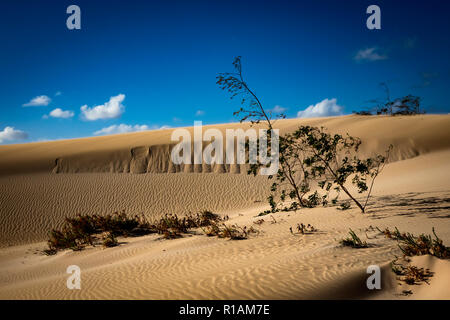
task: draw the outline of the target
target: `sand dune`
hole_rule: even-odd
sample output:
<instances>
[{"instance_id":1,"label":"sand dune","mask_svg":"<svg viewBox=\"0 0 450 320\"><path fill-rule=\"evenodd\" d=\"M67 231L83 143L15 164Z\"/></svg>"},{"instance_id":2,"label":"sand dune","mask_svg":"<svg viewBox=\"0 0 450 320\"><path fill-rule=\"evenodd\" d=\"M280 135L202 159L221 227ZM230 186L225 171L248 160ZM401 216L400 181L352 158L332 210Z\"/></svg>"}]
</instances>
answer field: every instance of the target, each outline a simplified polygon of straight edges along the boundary
<instances>
[{"instance_id":1,"label":"sand dune","mask_svg":"<svg viewBox=\"0 0 450 320\"><path fill-rule=\"evenodd\" d=\"M404 297L388 263L401 254L396 242L366 229L370 226L397 228L417 234L430 233L433 226L446 244L450 245L450 116L427 115L410 117L359 117L353 116L304 120L296 119L277 121L276 126L283 132L293 131L300 124L325 126L332 132L349 133L363 139L362 154L381 153L390 143L394 145L392 161L378 178L368 212L364 216L355 208L342 212L333 207L308 209L264 217L265 222L257 227L261 233L243 241L234 241L205 237L199 229L197 234L174 240L160 240L157 235L120 239L123 245L113 248L89 248L80 252L65 251L49 257L40 253L45 246L46 233L50 228L60 226L64 217L78 214L109 213L124 209L131 214L144 213L148 218L171 212L180 213L207 209L231 216L230 223L252 226L257 214L268 207L266 203L270 181L261 176L252 177L225 166L220 169L200 167L170 169L169 155L171 129L101 137L5 146L0 146L0 246L0 299L303 299L307 298L420 299L450 299L450 290L448 284L450 269L449 262L426 256L413 258L412 263L430 268L435 273L428 285L406 287L414 293ZM375 264L382 266L383 291L368 291L365 286L367 266ZM350 227L371 244L370 248L357 250L340 246L337 241L346 235ZM82 290L68 290L66 286L66 267L73 264L80 266L82 273ZM320 231L313 235L292 235L288 228L301 222L313 224ZM222 130L232 127L246 128L248 124L227 124L216 126Z\"/></svg>"},{"instance_id":2,"label":"sand dune","mask_svg":"<svg viewBox=\"0 0 450 320\"><path fill-rule=\"evenodd\" d=\"M0 146L0 175L8 175L22 173L93 173L97 172L122 173L139 173L186 172L231 172L230 166L225 165L208 168L204 165L194 169L194 166L172 166L168 155L174 144L170 139L173 129L161 130L88 138L59 141ZM381 153L391 144L395 146L391 159L397 161L436 151L449 149L450 145L450 115L424 115L411 117L400 116L392 118L382 116L376 117L352 116L328 118L279 120L275 121L275 127L280 129L281 134L295 130L300 125L324 126L330 131L360 137L364 142L360 151L365 154ZM228 128L239 128L248 129L249 123L242 124L227 124L204 126L203 132L210 128L216 128L224 132ZM188 128L192 134L193 128ZM246 174L246 169L241 171Z\"/></svg>"}]
</instances>

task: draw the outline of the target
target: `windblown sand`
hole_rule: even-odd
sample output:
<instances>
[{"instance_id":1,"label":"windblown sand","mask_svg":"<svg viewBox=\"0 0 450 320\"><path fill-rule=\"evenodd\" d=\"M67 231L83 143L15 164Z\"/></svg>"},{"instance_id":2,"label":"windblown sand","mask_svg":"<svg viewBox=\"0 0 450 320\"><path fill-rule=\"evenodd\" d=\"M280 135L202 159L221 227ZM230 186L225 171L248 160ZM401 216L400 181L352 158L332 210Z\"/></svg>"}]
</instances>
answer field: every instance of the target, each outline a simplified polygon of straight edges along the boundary
<instances>
[{"instance_id":1,"label":"windblown sand","mask_svg":"<svg viewBox=\"0 0 450 320\"><path fill-rule=\"evenodd\" d=\"M402 254L396 242L367 229L371 226L382 229L398 227L402 231L431 234L433 226L446 245L450 246L450 115L428 115L405 117L362 117L352 116L303 120L297 119L277 121L275 126L285 133L305 124L327 127L330 132L348 133L362 139L361 155L381 154L391 142L395 147L390 162L377 180L367 214L362 215L355 207L342 212L334 207L307 209L264 216L262 225L255 225L258 213L268 208L266 200L271 182L266 177L245 175L245 166L172 166L168 155L172 147L170 140L171 129L92 138L4 146L0 147L0 299L288 299L325 298L450 299L450 262L429 256L414 257L411 264L431 269L434 274L428 285L399 285L388 263ZM182 214L204 209L231 216L229 223L256 227L261 232L247 240L237 241L206 237L199 229L196 234L173 240L162 240L156 235L133 238L120 238L121 245L113 248L90 247L80 252L63 251L54 256L42 255L50 228L61 227L64 217L79 214L104 214L125 210L129 213L156 217L166 213ZM366 249L353 249L340 246L338 241L347 235L350 227L372 246ZM382 269L382 291L369 291L366 287L368 265L379 265ZM66 269L70 264L81 267L81 290L68 290ZM310 235L292 235L288 229L298 223L311 224L320 230ZM226 124L213 127L223 131L227 128L247 128L249 124ZM402 290L411 290L412 294L404 296Z\"/></svg>"}]
</instances>

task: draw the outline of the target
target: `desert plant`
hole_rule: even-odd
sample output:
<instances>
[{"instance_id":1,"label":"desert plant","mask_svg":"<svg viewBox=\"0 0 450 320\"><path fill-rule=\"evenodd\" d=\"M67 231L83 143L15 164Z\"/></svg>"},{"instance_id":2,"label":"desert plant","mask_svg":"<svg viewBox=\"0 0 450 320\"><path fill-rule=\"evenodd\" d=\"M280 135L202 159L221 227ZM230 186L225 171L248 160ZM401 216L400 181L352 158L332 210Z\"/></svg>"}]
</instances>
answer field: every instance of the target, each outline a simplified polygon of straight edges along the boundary
<instances>
[{"instance_id":1,"label":"desert plant","mask_svg":"<svg viewBox=\"0 0 450 320\"><path fill-rule=\"evenodd\" d=\"M385 99L378 99L370 100L369 102L375 105L376 114L381 115L383 114L392 116L399 115L411 115L424 114L425 112L420 109L421 98L410 94L399 98L391 99L390 91L387 83L383 82L379 84L385 91ZM372 112L362 111L356 114L365 115L371 114Z\"/></svg>"},{"instance_id":2,"label":"desert plant","mask_svg":"<svg viewBox=\"0 0 450 320\"><path fill-rule=\"evenodd\" d=\"M146 234L155 233L161 234L166 239L172 239L180 237L182 233L187 233L190 229L207 226L216 223L221 220L220 216L209 211L202 211L194 215L190 213L180 219L177 215L167 214L152 222L148 221L142 216L129 217L124 211L103 216L97 215L78 215L73 218L66 218L62 230L51 230L49 234L48 247L44 252L47 254L54 254L59 250L66 249L79 250L83 249L86 245L96 245L101 240L103 245L107 247L114 246L118 244L116 236L141 236ZM102 239L98 239L97 235L105 235Z\"/></svg>"},{"instance_id":3,"label":"desert plant","mask_svg":"<svg viewBox=\"0 0 450 320\"><path fill-rule=\"evenodd\" d=\"M168 229L163 232L162 233L164 239L176 239L182 237L181 233L180 233L176 230L172 230Z\"/></svg>"},{"instance_id":4,"label":"desert plant","mask_svg":"<svg viewBox=\"0 0 450 320\"><path fill-rule=\"evenodd\" d=\"M252 223L259 225L263 224L265 221L264 219L259 219L255 221Z\"/></svg>"},{"instance_id":5,"label":"desert plant","mask_svg":"<svg viewBox=\"0 0 450 320\"><path fill-rule=\"evenodd\" d=\"M208 236L216 236L220 238L228 238L232 240L242 240L247 239L250 234L258 233L258 230L252 227L246 227L248 226L241 227L237 225L227 225L224 223L220 224L214 223L210 225L205 229L203 229L204 233Z\"/></svg>"},{"instance_id":6,"label":"desert plant","mask_svg":"<svg viewBox=\"0 0 450 320\"><path fill-rule=\"evenodd\" d=\"M308 126L300 126L295 132L279 137L279 168L277 174L267 178L276 180L271 187L272 194L268 198L271 213L280 211L273 195L276 191L280 193L280 202L284 202L287 197L294 201L291 205L291 210L300 207L311 207L321 204L326 205L328 201L328 196L332 187L338 194L342 189L356 205L364 212L371 193L374 181L385 165L392 146L388 150L386 156L377 155L373 158L358 159L357 152L362 140L350 136L332 135L319 128ZM233 63L235 73L222 73L217 76L217 83L221 89L226 90L231 94L231 98L242 95L241 108L233 114L240 116L240 122L250 120L252 124L264 121L267 126L268 140L270 140L273 129L271 114L266 112L260 101L244 80L242 72L241 57L236 57ZM352 182L357 188L359 193L367 192L365 203L360 203L343 184L353 175ZM316 191L310 195L312 180L319 181L319 187L324 190L326 194L320 194ZM251 164L248 173L256 175L262 163ZM264 211L260 216L270 212ZM337 202L337 197L331 200ZM266 149L270 155L270 148ZM284 118L282 114L278 116Z\"/></svg>"},{"instance_id":7,"label":"desert plant","mask_svg":"<svg viewBox=\"0 0 450 320\"><path fill-rule=\"evenodd\" d=\"M221 217L217 214L214 213L210 211L204 210L197 214L198 218L198 222L197 224L199 227L204 226L210 225L213 222L217 222L221 220ZM227 216L222 220L227 220L228 218L228 216Z\"/></svg>"},{"instance_id":8,"label":"desert plant","mask_svg":"<svg viewBox=\"0 0 450 320\"><path fill-rule=\"evenodd\" d=\"M404 267L399 264L397 264L396 265L395 260L391 262L391 269L393 273L399 276L404 274L403 269L404 271Z\"/></svg>"},{"instance_id":9,"label":"desert plant","mask_svg":"<svg viewBox=\"0 0 450 320\"><path fill-rule=\"evenodd\" d=\"M102 244L104 248L105 247L114 247L118 245L118 242L116 238L113 233L109 232L104 236Z\"/></svg>"},{"instance_id":10,"label":"desert plant","mask_svg":"<svg viewBox=\"0 0 450 320\"><path fill-rule=\"evenodd\" d=\"M348 246L354 248L367 248L368 246L367 242L361 240L352 229L348 229L350 230L349 233L350 237L345 238L341 240L341 244L344 246Z\"/></svg>"},{"instance_id":11,"label":"desert plant","mask_svg":"<svg viewBox=\"0 0 450 320\"><path fill-rule=\"evenodd\" d=\"M433 273L428 269L420 268L412 265L404 266L400 264L396 264L395 261L391 261L391 267L392 271L398 276L398 280L402 281L410 285L419 284L422 282L428 283L429 278L433 276Z\"/></svg>"},{"instance_id":12,"label":"desert plant","mask_svg":"<svg viewBox=\"0 0 450 320\"><path fill-rule=\"evenodd\" d=\"M319 180L318 184L321 189L325 191L325 194L319 197L316 192L310 202L320 201L324 204L328 203L328 195L332 187L338 194L342 189L348 196L360 209L364 214L376 178L383 169L389 156L392 146L389 147L385 156L378 155L373 158L360 159L357 155L361 143L360 139L348 135L344 136L337 134L333 135L327 132L322 128L307 126L301 126L294 133L295 139L301 144L306 155L303 161L306 176ZM350 192L345 185L349 177L352 177L351 183L357 188L359 193L368 192L364 202L360 203ZM337 197L331 201L337 202Z\"/></svg>"},{"instance_id":13,"label":"desert plant","mask_svg":"<svg viewBox=\"0 0 450 320\"><path fill-rule=\"evenodd\" d=\"M367 116L369 116L373 114L369 111L365 110L360 110L362 111L352 111L353 114Z\"/></svg>"},{"instance_id":14,"label":"desert plant","mask_svg":"<svg viewBox=\"0 0 450 320\"><path fill-rule=\"evenodd\" d=\"M339 208L338 209L343 211L348 210L351 208L351 205L349 201L345 201L347 202L342 202L339 204Z\"/></svg>"},{"instance_id":15,"label":"desert plant","mask_svg":"<svg viewBox=\"0 0 450 320\"><path fill-rule=\"evenodd\" d=\"M403 272L404 272L404 277L402 280L406 282L408 284L414 284L422 282L424 282L428 283L428 279L433 275L430 271L429 269L419 268L415 266L407 266Z\"/></svg>"},{"instance_id":16,"label":"desert plant","mask_svg":"<svg viewBox=\"0 0 450 320\"><path fill-rule=\"evenodd\" d=\"M253 124L257 124L264 121L267 126L267 143L270 142L273 130L272 121L272 113L265 110L261 102L245 81L243 75L242 70L241 57L239 56L234 59L233 64L235 72L231 73L220 73L217 77L217 84L223 90L228 91L231 95L231 99L237 96L241 96L241 108L233 114L240 117L240 122L249 120ZM285 137L279 137L279 170L276 178L277 182L272 185L273 193L281 185L287 184L291 187L286 191L282 192L282 197L288 196L292 199L297 198L299 202L293 206L303 206L301 199L305 193L304 191L310 188L295 177L297 171L295 167L298 163L297 159L291 155L294 151L288 141L284 141L290 136ZM271 207L270 212L266 211L260 214L273 213L278 211L276 203L273 196L269 196L268 200ZM260 162L255 164L251 164L248 173L256 175L261 166ZM274 116L277 118L285 118L285 115L280 113ZM271 154L271 144L268 143L267 153ZM269 176L270 180L274 177Z\"/></svg>"},{"instance_id":17,"label":"desert plant","mask_svg":"<svg viewBox=\"0 0 450 320\"><path fill-rule=\"evenodd\" d=\"M318 231L317 229L310 224L306 225L302 224L304 223L301 223L297 224L297 229L298 233L303 234L310 234ZM291 231L292 233L292 228Z\"/></svg>"},{"instance_id":18,"label":"desert plant","mask_svg":"<svg viewBox=\"0 0 450 320\"><path fill-rule=\"evenodd\" d=\"M81 250L87 245L95 245L98 240L96 235L104 233L110 234L105 240L107 244L113 244L116 242L115 237L121 235L125 236L130 235L134 235L134 231L139 230L139 235L155 232L146 222L136 216L132 218L128 217L124 211L103 216L95 215L78 215L73 218L66 218L62 229L58 230L54 229L49 232L48 249L44 251L47 254L54 254L59 250L64 249Z\"/></svg>"},{"instance_id":19,"label":"desert plant","mask_svg":"<svg viewBox=\"0 0 450 320\"><path fill-rule=\"evenodd\" d=\"M243 75L242 70L241 57L239 56L234 59L233 64L235 72L231 73L218 73L216 84L223 90L228 91L231 95L230 99L240 95L242 107L238 111L234 112L234 115L241 116L240 122L248 120L253 124L256 123L260 123L263 119L268 125L269 129L273 129L271 119L271 113L266 112L257 96L255 94L249 87L245 81ZM286 117L282 114L277 116L283 118Z\"/></svg>"},{"instance_id":20,"label":"desert plant","mask_svg":"<svg viewBox=\"0 0 450 320\"><path fill-rule=\"evenodd\" d=\"M408 233L401 233L396 227L394 231L390 231L387 227L384 231L377 229L384 234L388 238L394 239L399 241L399 247L402 252L405 256L413 256L429 254L441 259L450 259L450 247L446 247L443 243L442 239L439 238L436 233L434 227L432 228L433 236L422 234L418 236Z\"/></svg>"}]
</instances>

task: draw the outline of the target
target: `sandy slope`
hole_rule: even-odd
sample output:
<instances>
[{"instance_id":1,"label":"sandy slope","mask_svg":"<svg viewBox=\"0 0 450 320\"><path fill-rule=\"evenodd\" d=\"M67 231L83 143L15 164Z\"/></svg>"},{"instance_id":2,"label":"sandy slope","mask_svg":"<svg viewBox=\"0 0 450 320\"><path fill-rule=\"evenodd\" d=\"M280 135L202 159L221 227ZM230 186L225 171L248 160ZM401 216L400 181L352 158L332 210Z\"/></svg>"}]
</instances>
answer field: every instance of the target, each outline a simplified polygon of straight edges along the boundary
<instances>
[{"instance_id":1,"label":"sandy slope","mask_svg":"<svg viewBox=\"0 0 450 320\"><path fill-rule=\"evenodd\" d=\"M163 152L169 148L170 130L146 132L104 137L8 146L0 146L0 258L0 299L70 299L77 298L100 299L110 298L129 299L212 299L387 298L391 299L432 298L449 299L450 262L427 257L414 258L413 263L430 268L435 274L429 285L412 286L413 295L406 297L399 294L404 288L398 285L388 263L401 253L396 243L372 231L364 231L370 226L389 227L416 233L430 233L433 226L448 246L450 239L450 116L384 117L350 117L278 121L277 125L284 132L292 130L300 124L324 125L332 131L345 132L361 137L364 141L363 154L383 151L390 142L394 144L393 162L387 166L377 182L368 214L362 215L354 208L344 212L332 207L310 209L264 217L265 222L259 228L260 234L244 241L233 241L205 237L199 229L198 234L174 240L160 240L156 235L121 239L122 245L110 249L89 248L81 252L66 251L50 257L41 254L47 230L61 223L64 216L80 213L107 213L124 209L133 214L142 212L150 217L169 212L179 213L207 209L230 215L232 224L252 225L257 213L266 208L267 182L265 178L229 173L161 173L167 167ZM377 292L368 291L365 287L367 265L379 264L382 268L384 290ZM371 244L371 248L358 250L340 247L337 241L346 235L351 227ZM66 267L73 264L80 266L82 271L82 290L66 289ZM123 173L130 169L138 148L146 150L146 174ZM292 235L288 229L300 222L312 224L321 231L313 235ZM221 129L238 125L220 125Z\"/></svg>"}]
</instances>

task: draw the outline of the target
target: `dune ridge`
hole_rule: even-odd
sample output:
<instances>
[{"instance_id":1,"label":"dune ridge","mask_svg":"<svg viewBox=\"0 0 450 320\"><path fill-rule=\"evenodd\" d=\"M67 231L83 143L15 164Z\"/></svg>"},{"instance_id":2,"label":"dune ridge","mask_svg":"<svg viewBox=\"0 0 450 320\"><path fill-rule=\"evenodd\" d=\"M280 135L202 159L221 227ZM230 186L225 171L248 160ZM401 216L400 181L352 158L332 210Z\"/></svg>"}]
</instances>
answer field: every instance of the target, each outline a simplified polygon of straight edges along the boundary
<instances>
[{"instance_id":1,"label":"dune ridge","mask_svg":"<svg viewBox=\"0 0 450 320\"><path fill-rule=\"evenodd\" d=\"M227 165L229 164L174 165L170 159L170 153L176 143L170 140L173 129L160 130L107 136L25 144L0 146L0 175L28 173L94 173L98 172L111 173L211 173L246 173L248 168L246 164ZM450 115L418 115L393 117L377 116L354 116L308 119L297 119L277 120L274 125L282 133L291 132L301 125L325 126L331 133L349 134L361 138L363 142L360 152L366 155L384 152L391 143L395 146L390 158L391 162L407 159L423 154L450 148ZM225 130L241 128L246 130L250 127L249 123L235 124L204 125L203 132L210 128L217 128L225 135ZM193 128L189 126L188 130L193 134ZM262 128L261 124L254 127ZM203 149L207 146L205 141Z\"/></svg>"}]
</instances>

